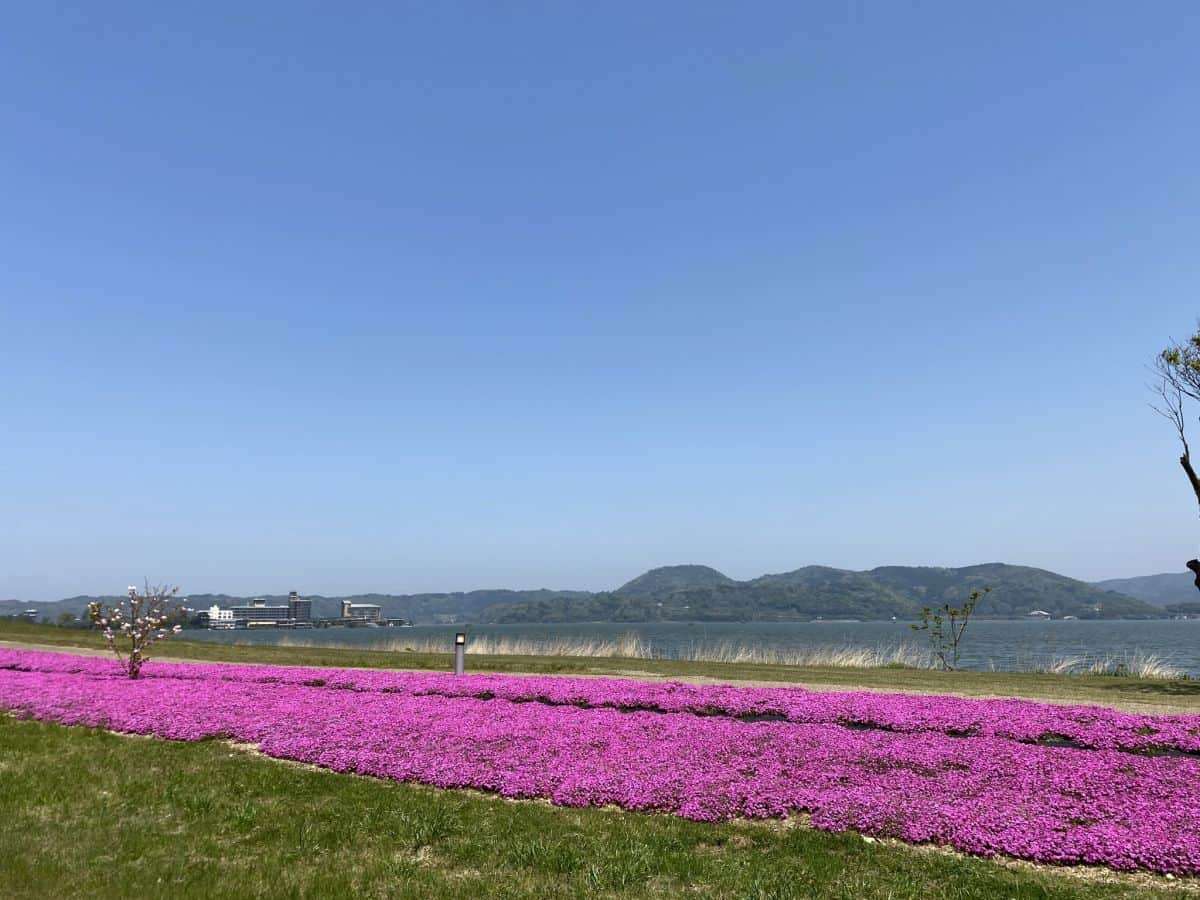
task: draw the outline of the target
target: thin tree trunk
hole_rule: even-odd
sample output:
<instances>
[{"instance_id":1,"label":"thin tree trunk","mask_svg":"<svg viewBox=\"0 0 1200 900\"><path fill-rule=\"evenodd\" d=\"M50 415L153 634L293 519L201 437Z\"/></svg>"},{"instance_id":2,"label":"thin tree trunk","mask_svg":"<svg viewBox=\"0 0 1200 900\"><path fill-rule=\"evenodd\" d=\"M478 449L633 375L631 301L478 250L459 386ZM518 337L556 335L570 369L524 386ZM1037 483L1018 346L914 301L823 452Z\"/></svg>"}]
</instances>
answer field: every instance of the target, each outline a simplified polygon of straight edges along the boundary
<instances>
[{"instance_id":1,"label":"thin tree trunk","mask_svg":"<svg viewBox=\"0 0 1200 900\"><path fill-rule=\"evenodd\" d=\"M1200 504L1200 480L1190 461L1190 454L1185 440L1185 450L1179 461L1188 478L1198 502ZM1186 567L1195 574L1194 585L1200 591L1200 559L1192 559L1187 562Z\"/></svg>"},{"instance_id":2,"label":"thin tree trunk","mask_svg":"<svg viewBox=\"0 0 1200 900\"><path fill-rule=\"evenodd\" d=\"M1184 470L1188 478L1198 502L1200 504L1200 480L1190 461L1190 453L1186 452L1179 458L1180 465Z\"/></svg>"}]
</instances>

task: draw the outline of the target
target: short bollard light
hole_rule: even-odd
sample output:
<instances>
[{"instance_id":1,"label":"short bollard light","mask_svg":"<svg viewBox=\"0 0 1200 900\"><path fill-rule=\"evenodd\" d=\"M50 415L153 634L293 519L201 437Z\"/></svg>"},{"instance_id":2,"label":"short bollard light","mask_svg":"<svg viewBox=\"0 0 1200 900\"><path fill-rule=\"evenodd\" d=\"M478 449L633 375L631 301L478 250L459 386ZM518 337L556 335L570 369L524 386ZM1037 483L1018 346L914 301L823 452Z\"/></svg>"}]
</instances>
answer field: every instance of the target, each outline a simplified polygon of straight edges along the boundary
<instances>
[{"instance_id":1,"label":"short bollard light","mask_svg":"<svg viewBox=\"0 0 1200 900\"><path fill-rule=\"evenodd\" d=\"M463 675L465 670L465 646L467 637L465 633L456 633L454 643L455 654L454 667L454 673L457 675Z\"/></svg>"}]
</instances>

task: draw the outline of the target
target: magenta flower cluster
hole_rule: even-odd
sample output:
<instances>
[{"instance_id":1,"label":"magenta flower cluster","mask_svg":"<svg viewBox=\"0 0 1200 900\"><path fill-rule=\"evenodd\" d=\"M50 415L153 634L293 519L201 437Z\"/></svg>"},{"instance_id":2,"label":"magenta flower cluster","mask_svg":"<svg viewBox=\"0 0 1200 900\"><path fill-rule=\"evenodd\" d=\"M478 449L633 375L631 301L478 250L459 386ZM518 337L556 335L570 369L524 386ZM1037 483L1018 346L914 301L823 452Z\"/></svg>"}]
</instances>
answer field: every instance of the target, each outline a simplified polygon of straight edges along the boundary
<instances>
[{"instance_id":1,"label":"magenta flower cluster","mask_svg":"<svg viewBox=\"0 0 1200 900\"><path fill-rule=\"evenodd\" d=\"M603 806L671 813L701 821L810 814L814 827L946 845L980 855L1004 854L1043 862L1087 863L1188 875L1200 874L1200 758L1194 756L1200 716L1141 717L1093 707L1063 707L1019 701L645 683L619 680L469 676L279 667L155 663L133 682L108 660L0 649L0 707L36 719L188 740L222 737L257 745L268 755L350 772L443 787L471 787L515 798L544 798L563 806Z\"/></svg>"},{"instance_id":2,"label":"magenta flower cluster","mask_svg":"<svg viewBox=\"0 0 1200 900\"><path fill-rule=\"evenodd\" d=\"M354 691L464 697L624 710L782 720L798 723L869 727L905 733L932 731L954 736L989 736L1030 743L1046 743L1096 749L1120 749L1135 752L1200 754L1200 715L1154 716L1127 713L1104 707L1055 705L1019 699L987 699L866 692L821 692L792 687L759 688L611 679L559 677L518 677L481 674L463 678L440 673L156 662L149 677L293 684ZM41 653L0 649L0 668L111 675L112 667L104 660L61 653Z\"/></svg>"}]
</instances>

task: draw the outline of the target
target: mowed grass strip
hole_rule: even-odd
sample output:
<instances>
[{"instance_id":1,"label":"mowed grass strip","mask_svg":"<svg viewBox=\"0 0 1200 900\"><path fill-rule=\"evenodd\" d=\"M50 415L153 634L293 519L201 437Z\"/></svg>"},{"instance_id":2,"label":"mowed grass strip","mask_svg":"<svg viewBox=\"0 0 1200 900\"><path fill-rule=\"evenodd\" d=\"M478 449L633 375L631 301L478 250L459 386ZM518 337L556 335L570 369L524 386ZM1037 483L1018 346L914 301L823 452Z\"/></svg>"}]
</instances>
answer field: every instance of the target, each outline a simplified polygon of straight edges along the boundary
<instances>
[{"instance_id":1,"label":"mowed grass strip","mask_svg":"<svg viewBox=\"0 0 1200 900\"><path fill-rule=\"evenodd\" d=\"M859 689L981 696L1007 696L1063 702L1106 705L1142 713L1200 712L1200 680L1157 680L1113 676L959 671L955 672L899 668L800 667L753 664L709 663L662 660L521 656L492 656L468 654L468 672L699 679L735 682L793 683L818 688L854 690ZM185 636L154 645L152 658L281 665L451 671L452 654L381 651L339 647L286 647L187 640ZM0 641L68 648L104 649L103 637L97 632L0 618Z\"/></svg>"},{"instance_id":2,"label":"mowed grass strip","mask_svg":"<svg viewBox=\"0 0 1200 900\"><path fill-rule=\"evenodd\" d=\"M562 809L536 802L515 802L467 791L446 791L344 775L272 760L221 742L176 743L0 717L0 895L9 898L77 897L573 897L918 898L1061 898L1172 897L1200 895L1195 881L1059 871L1022 864L1005 864L776 823L697 824L672 817L593 809Z\"/></svg>"}]
</instances>

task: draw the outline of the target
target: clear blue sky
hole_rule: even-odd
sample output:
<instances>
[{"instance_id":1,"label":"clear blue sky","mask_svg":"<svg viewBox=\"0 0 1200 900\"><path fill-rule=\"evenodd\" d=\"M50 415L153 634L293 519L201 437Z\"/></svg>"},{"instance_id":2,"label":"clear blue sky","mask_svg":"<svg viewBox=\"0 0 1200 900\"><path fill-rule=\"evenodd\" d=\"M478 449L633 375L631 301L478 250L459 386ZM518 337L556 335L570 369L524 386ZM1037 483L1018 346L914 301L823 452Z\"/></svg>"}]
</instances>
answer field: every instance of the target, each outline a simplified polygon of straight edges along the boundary
<instances>
[{"instance_id":1,"label":"clear blue sky","mask_svg":"<svg viewBox=\"0 0 1200 900\"><path fill-rule=\"evenodd\" d=\"M490 586L610 588L654 565L702 561L740 578L804 565L1027 563L1090 579L1180 569L1200 536L1169 428L1146 408L1147 362L1169 336L1187 334L1200 310L1200 52L1200 13L1192 3L864 4L553 3L289 4L24 4L9 8L0 38L0 471L0 596L37 600L121 588L144 575L195 591L401 592Z\"/></svg>"}]
</instances>

